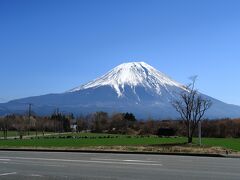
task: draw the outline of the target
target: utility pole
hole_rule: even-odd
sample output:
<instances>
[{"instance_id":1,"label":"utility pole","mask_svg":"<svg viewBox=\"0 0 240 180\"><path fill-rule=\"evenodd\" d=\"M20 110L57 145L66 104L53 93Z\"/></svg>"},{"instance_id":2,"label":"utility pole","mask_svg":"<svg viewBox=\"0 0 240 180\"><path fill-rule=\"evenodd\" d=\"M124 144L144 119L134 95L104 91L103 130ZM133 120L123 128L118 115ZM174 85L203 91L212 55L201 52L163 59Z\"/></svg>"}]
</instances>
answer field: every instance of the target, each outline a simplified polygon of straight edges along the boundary
<instances>
[{"instance_id":1,"label":"utility pole","mask_svg":"<svg viewBox=\"0 0 240 180\"><path fill-rule=\"evenodd\" d=\"M29 120L28 124L29 128L28 126L28 137L30 135L29 132L30 125L31 117L31 113L32 105L33 104L29 103L29 107L28 118L28 122Z\"/></svg>"},{"instance_id":2,"label":"utility pole","mask_svg":"<svg viewBox=\"0 0 240 180\"><path fill-rule=\"evenodd\" d=\"M198 125L199 139L199 144L201 147L202 143L202 134L201 130L202 132L201 125L201 121L199 121Z\"/></svg>"},{"instance_id":3,"label":"utility pole","mask_svg":"<svg viewBox=\"0 0 240 180\"><path fill-rule=\"evenodd\" d=\"M190 137L191 131L191 120L189 118L188 123L188 142Z\"/></svg>"},{"instance_id":4,"label":"utility pole","mask_svg":"<svg viewBox=\"0 0 240 180\"><path fill-rule=\"evenodd\" d=\"M28 112L29 116L29 120L31 116L31 111L32 105L33 104L29 103L29 114Z\"/></svg>"},{"instance_id":5,"label":"utility pole","mask_svg":"<svg viewBox=\"0 0 240 180\"><path fill-rule=\"evenodd\" d=\"M56 115L59 115L59 108L56 108Z\"/></svg>"},{"instance_id":6,"label":"utility pole","mask_svg":"<svg viewBox=\"0 0 240 180\"><path fill-rule=\"evenodd\" d=\"M59 116L59 108L57 107L55 111L54 125L55 134L56 132L57 134L57 123L58 119L57 119Z\"/></svg>"}]
</instances>

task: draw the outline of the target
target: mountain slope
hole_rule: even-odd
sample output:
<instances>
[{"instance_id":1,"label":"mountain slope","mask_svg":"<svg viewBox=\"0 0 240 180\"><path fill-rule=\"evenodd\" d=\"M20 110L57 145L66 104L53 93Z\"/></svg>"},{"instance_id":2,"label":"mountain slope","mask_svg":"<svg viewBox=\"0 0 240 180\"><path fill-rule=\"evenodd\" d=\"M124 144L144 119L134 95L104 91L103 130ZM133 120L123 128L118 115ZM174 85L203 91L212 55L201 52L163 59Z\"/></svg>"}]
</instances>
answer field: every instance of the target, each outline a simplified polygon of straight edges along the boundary
<instances>
[{"instance_id":1,"label":"mountain slope","mask_svg":"<svg viewBox=\"0 0 240 180\"><path fill-rule=\"evenodd\" d=\"M177 118L178 115L171 105L171 101L177 98L179 93L186 90L184 86L168 77L151 66L143 62L134 62L130 63L125 63L118 66L113 69L106 74L99 78L86 84L82 85L64 93L58 94L52 94L34 97L25 98L8 102L4 104L0 104L0 114L3 115L9 113L24 113L27 108L27 103L33 103L33 109L36 113L44 115L52 113L57 108L64 112L71 112L75 114L84 114L99 111L106 111L110 113L117 112L132 112L137 115L138 118L146 118L150 117L155 118ZM212 100L213 104L207 115L209 118L240 117L240 107L227 104L210 97L207 97Z\"/></svg>"}]
</instances>

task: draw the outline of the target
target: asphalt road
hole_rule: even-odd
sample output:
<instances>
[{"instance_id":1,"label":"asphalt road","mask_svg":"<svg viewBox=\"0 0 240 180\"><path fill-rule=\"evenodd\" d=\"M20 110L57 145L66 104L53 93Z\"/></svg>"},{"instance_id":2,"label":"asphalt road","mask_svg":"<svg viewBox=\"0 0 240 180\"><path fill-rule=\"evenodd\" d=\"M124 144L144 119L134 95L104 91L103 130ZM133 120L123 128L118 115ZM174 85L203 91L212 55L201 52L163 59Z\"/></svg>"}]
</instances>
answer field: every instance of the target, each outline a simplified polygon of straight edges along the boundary
<instances>
[{"instance_id":1,"label":"asphalt road","mask_svg":"<svg viewBox=\"0 0 240 180\"><path fill-rule=\"evenodd\" d=\"M37 179L54 179L58 180L65 179L94 180L116 180L120 179L129 180L166 180L170 179L177 180L210 179L223 180L240 179L240 159L222 158L192 157L157 155L144 155L122 154L75 153L32 152L16 152L0 151L0 179L16 179L20 180Z\"/></svg>"}]
</instances>

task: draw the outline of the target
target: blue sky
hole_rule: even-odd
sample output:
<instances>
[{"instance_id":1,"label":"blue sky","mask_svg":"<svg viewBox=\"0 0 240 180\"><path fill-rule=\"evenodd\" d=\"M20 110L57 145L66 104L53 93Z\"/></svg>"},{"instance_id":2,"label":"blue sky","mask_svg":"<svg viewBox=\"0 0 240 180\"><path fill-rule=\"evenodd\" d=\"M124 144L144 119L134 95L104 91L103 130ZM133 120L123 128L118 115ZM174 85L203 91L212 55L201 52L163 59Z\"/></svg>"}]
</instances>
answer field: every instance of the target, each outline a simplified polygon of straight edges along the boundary
<instances>
[{"instance_id":1,"label":"blue sky","mask_svg":"<svg viewBox=\"0 0 240 180\"><path fill-rule=\"evenodd\" d=\"M240 73L240 1L236 0L180 0L103 0L71 0L33 0L26 1L0 0L0 9L0 103L12 99L42 94L63 92L97 77L119 64L124 62L135 61L144 61L178 81L186 84L190 75L198 75L199 79L197 84L199 91L229 103L240 105L239 95L240 89L239 77Z\"/></svg>"}]
</instances>

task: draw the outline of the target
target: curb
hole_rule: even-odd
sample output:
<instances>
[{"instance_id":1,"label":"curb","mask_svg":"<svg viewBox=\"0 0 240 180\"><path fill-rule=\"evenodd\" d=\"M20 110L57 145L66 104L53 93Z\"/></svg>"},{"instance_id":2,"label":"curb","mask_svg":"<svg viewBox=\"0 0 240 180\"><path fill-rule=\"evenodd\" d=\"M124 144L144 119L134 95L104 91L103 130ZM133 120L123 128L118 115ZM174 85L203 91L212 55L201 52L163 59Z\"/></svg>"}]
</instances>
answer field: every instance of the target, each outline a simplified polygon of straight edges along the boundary
<instances>
[{"instance_id":1,"label":"curb","mask_svg":"<svg viewBox=\"0 0 240 180\"><path fill-rule=\"evenodd\" d=\"M166 155L183 156L188 156L205 157L211 157L228 158L240 158L239 156L235 156L218 154L207 154L189 153L171 153L153 152L137 152L119 151L113 151L105 150L107 151L101 150L63 150L59 149L54 150L48 149L20 149L8 148L4 149L0 149L0 151L4 151L29 152L59 152L76 153L97 153L101 154L105 153L118 154L134 154L151 155Z\"/></svg>"}]
</instances>

